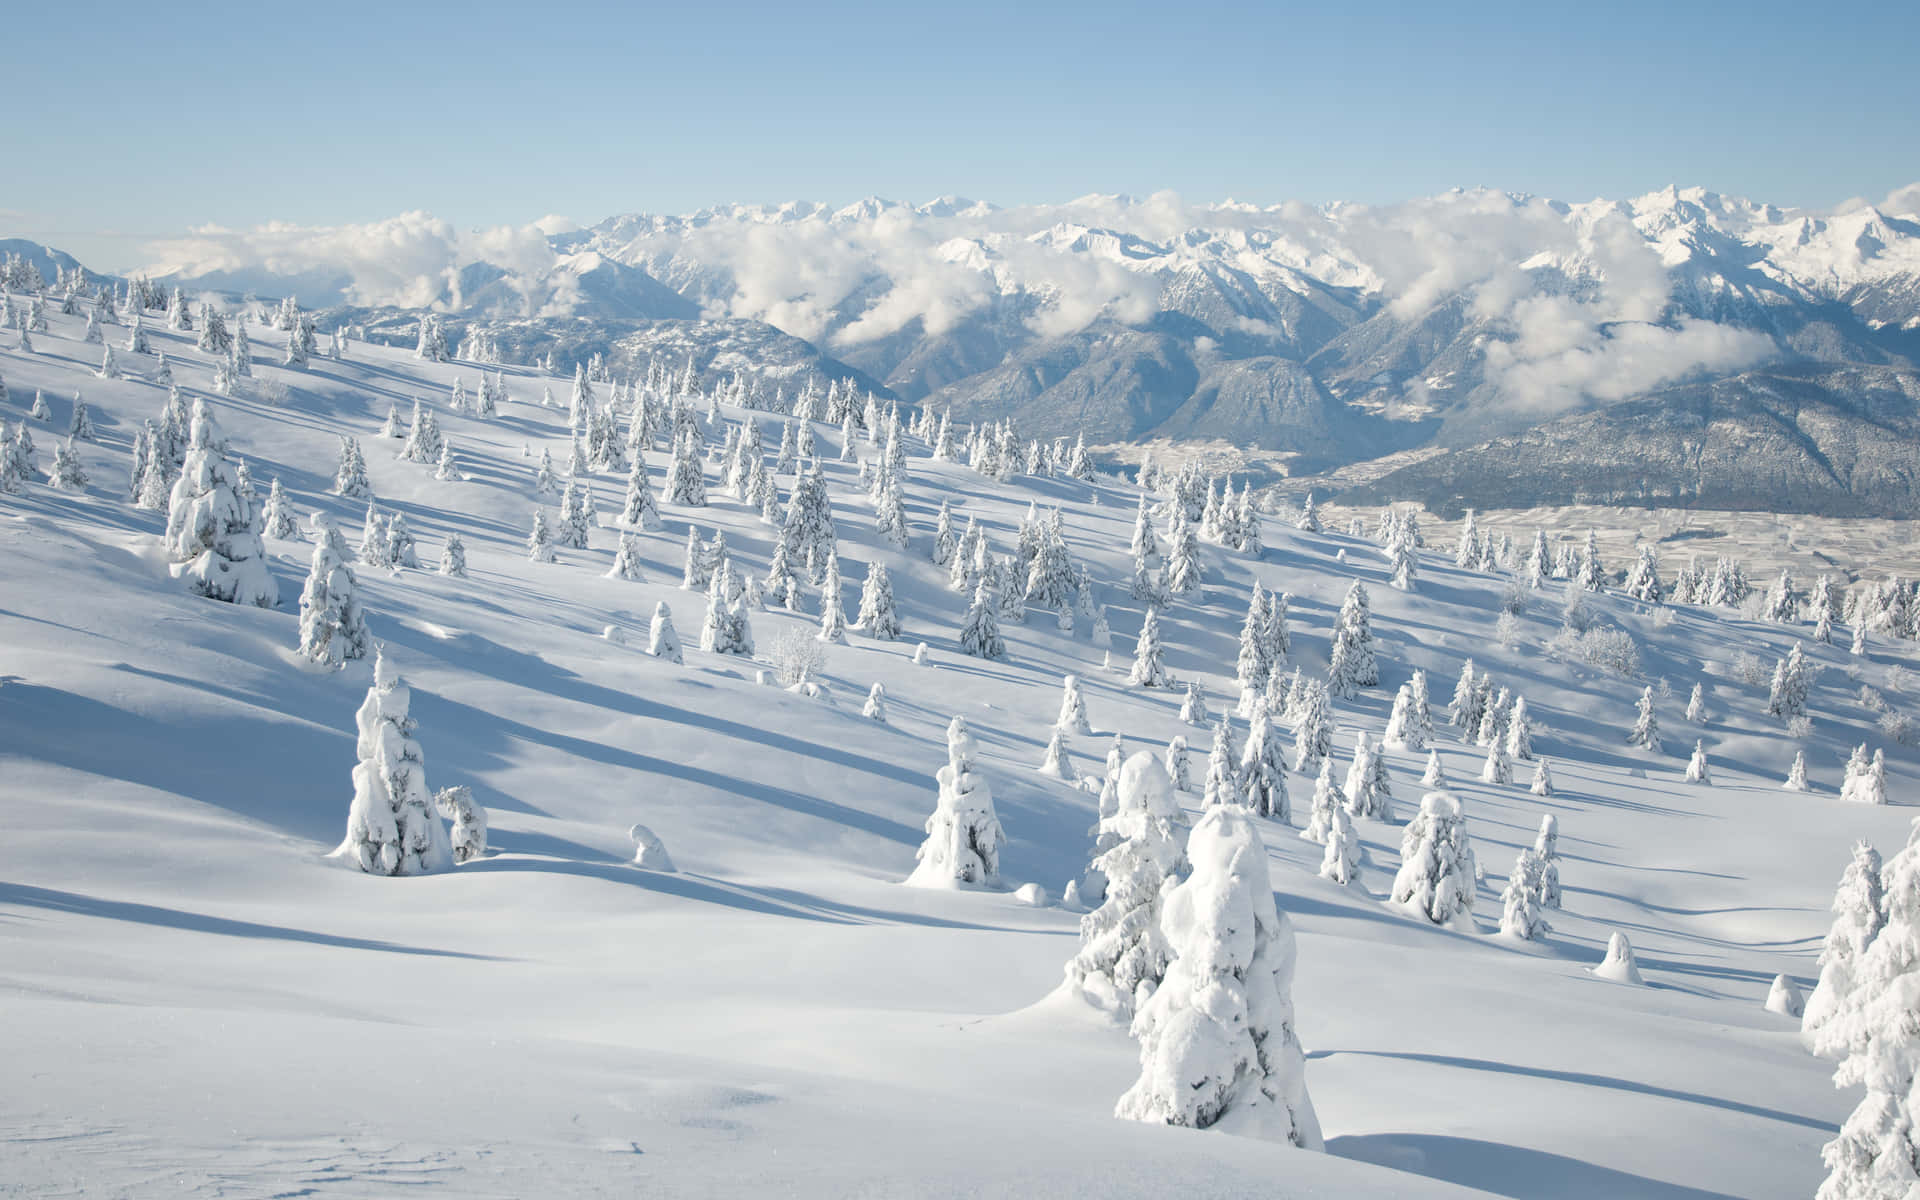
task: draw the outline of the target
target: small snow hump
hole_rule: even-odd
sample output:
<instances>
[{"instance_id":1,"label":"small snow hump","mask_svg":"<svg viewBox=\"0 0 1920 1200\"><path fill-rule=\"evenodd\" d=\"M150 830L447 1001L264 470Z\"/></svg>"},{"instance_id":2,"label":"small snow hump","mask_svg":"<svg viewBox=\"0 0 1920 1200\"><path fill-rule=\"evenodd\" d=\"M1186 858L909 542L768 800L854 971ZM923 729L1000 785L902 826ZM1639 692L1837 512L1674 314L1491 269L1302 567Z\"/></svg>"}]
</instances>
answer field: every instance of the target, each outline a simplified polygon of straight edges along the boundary
<instances>
[{"instance_id":1,"label":"small snow hump","mask_svg":"<svg viewBox=\"0 0 1920 1200\"><path fill-rule=\"evenodd\" d=\"M636 843L636 853L633 864L646 869L670 873L677 871L664 842L647 827L636 823L629 831L631 839Z\"/></svg>"},{"instance_id":2,"label":"small snow hump","mask_svg":"<svg viewBox=\"0 0 1920 1200\"><path fill-rule=\"evenodd\" d=\"M1045 888L1037 883L1027 883L1018 887L1013 894L1016 901L1027 906L1038 908L1045 907L1048 902L1048 896Z\"/></svg>"},{"instance_id":3,"label":"small snow hump","mask_svg":"<svg viewBox=\"0 0 1920 1200\"><path fill-rule=\"evenodd\" d=\"M1605 958L1600 964L1590 970L1596 977L1616 982L1639 986L1645 983L1638 971L1634 951L1625 935L1617 931L1611 934Z\"/></svg>"},{"instance_id":4,"label":"small snow hump","mask_svg":"<svg viewBox=\"0 0 1920 1200\"><path fill-rule=\"evenodd\" d=\"M1764 1005L1766 1011L1796 1019L1800 1018L1804 1011L1804 1000L1802 992L1795 981L1785 974L1777 974L1773 981Z\"/></svg>"}]
</instances>

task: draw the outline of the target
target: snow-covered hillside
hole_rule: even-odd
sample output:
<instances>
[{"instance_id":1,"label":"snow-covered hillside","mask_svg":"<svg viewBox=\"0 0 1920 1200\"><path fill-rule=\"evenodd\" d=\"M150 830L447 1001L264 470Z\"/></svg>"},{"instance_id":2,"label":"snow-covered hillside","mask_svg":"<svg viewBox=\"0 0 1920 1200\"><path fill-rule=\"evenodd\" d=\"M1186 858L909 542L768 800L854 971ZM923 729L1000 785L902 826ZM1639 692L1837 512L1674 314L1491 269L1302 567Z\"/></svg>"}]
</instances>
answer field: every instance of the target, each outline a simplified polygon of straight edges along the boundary
<instances>
[{"instance_id":1,"label":"snow-covered hillside","mask_svg":"<svg viewBox=\"0 0 1920 1200\"><path fill-rule=\"evenodd\" d=\"M888 542L835 424L812 429L835 520L847 618L873 565L889 569L904 632L828 644L813 696L758 682L787 635L816 629L821 593L806 586L800 612L750 611L756 658L698 650L707 595L680 587L689 526L724 537L736 568L764 580L778 532L705 466L706 506L672 503L664 439L645 448L664 527L635 535L640 579L613 578L623 473L593 475L602 525L549 564L527 555L540 454L568 461L567 381L508 366L497 416L451 411L450 390L476 391L483 369L369 345L283 369L286 333L249 322L254 374L220 395L214 358L151 313L146 332L188 402L204 397L264 497L276 479L301 516L301 537L265 540L279 607L228 605L194 595L168 572L164 514L130 503L131 444L168 397L120 324L104 329L125 377L100 379L83 317L54 312L27 354L0 332L1 421L30 429L44 473L83 395L96 438L75 442L85 490L28 482L0 510L0 960L8 1073L0 1091L0 1179L23 1194L363 1194L433 1183L464 1195L1086 1195L1806 1197L1825 1175L1819 1152L1858 1100L1763 1002L1778 972L1811 990L1834 887L1859 838L1890 856L1905 842L1917 762L1862 701L1902 707L1912 644L1875 635L1858 658L1791 625L1595 592L1586 603L1637 647L1637 675L1613 675L1557 641L1567 582L1549 582L1501 625L1503 580L1422 551L1411 592L1389 586L1394 565L1371 540L1265 524L1258 554L1201 544L1201 587L1160 610L1165 667L1218 714L1235 708L1238 637L1252 585L1289 594L1290 670L1325 679L1333 621L1356 578L1369 589L1380 682L1334 704L1336 781L1360 731L1378 743L1396 691L1419 668L1430 677L1441 761L1481 869L1467 922L1438 926L1388 901L1427 756L1384 749L1396 820L1355 819L1365 854L1350 885L1319 877L1322 846L1302 839L1316 781L1288 771L1291 820L1258 819L1276 904L1298 934L1291 1002L1326 1151L1114 1118L1141 1068L1127 1028L1059 989L1082 917L1059 898L1087 869L1111 736L1135 750L1192 744L1187 817L1198 818L1212 726L1182 722L1183 689L1130 687L1126 669L1146 612L1129 590L1138 488L1119 480L1020 475L1002 484L906 441L906 548ZM376 878L336 856L354 797L355 715L373 680L370 658L327 670L297 653L300 596L314 550L305 513L328 513L354 543L366 502L332 494L341 436L359 438L378 509L406 517L422 568L354 567L370 632L408 685L429 787L468 786L488 814L488 853L442 873ZM1068 632L1038 606L1002 618L1004 660L962 654L963 596L930 557L941 503L1007 554L1030 504L1054 510L1113 632L1109 666L1083 613ZM1005 836L997 888L909 889L954 716L966 718ZM1467 661L1524 700L1554 791L1479 781L1488 751L1445 727L1444 705ZM1556 816L1562 903L1534 942L1498 933L1510 864ZM1806 735L1793 739L1740 671L1800 647L1817 668ZM403 458L382 422L419 399L450 442L459 479ZM1068 673L1080 676L1092 732L1067 739L1080 787L1039 773ZM1885 749L1894 807L1841 802L1841 766L1859 742ZM697 401L699 436L717 452L729 422L758 421L771 465L781 419ZM1630 939L1644 987L1593 975L1613 934ZM664 602L686 647L684 666L647 653L650 620ZM1625 741L1648 686L1664 740L1657 753ZM659 836L676 870L633 865L635 824ZM466 579L433 570L451 534L465 542ZM1712 786L1682 780L1697 738L1711 760ZM1811 793L1781 789L1796 750L1805 750ZM862 714L872 684L885 688L885 724Z\"/></svg>"}]
</instances>

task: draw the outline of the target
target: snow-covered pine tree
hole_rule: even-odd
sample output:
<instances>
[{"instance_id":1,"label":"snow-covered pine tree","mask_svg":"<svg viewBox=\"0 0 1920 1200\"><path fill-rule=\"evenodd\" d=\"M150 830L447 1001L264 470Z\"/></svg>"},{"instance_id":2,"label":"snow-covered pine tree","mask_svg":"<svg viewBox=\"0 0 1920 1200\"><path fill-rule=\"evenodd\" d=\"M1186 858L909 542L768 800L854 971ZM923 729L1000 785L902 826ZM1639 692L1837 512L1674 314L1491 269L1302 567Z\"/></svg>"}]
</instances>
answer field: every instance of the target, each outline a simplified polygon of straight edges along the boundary
<instances>
[{"instance_id":1,"label":"snow-covered pine tree","mask_svg":"<svg viewBox=\"0 0 1920 1200\"><path fill-rule=\"evenodd\" d=\"M854 628L878 640L895 640L900 636L901 628L889 575L884 564L870 563L862 590Z\"/></svg>"},{"instance_id":2,"label":"snow-covered pine tree","mask_svg":"<svg viewBox=\"0 0 1920 1200\"><path fill-rule=\"evenodd\" d=\"M457 533L449 532L443 543L442 553L436 569L440 575L452 578L464 579L468 577L464 540Z\"/></svg>"},{"instance_id":3,"label":"snow-covered pine tree","mask_svg":"<svg viewBox=\"0 0 1920 1200\"><path fill-rule=\"evenodd\" d=\"M165 542L174 577L186 580L194 593L222 601L273 608L278 602L278 588L266 564L265 553L250 506L239 493L237 473L225 454L226 442L204 398L195 402L185 463L170 495Z\"/></svg>"},{"instance_id":4,"label":"snow-covered pine tree","mask_svg":"<svg viewBox=\"0 0 1920 1200\"><path fill-rule=\"evenodd\" d=\"M826 574L821 591L820 627L817 637L823 642L847 644L846 625L841 596L841 580L839 572L837 555L829 555Z\"/></svg>"},{"instance_id":5,"label":"snow-covered pine tree","mask_svg":"<svg viewBox=\"0 0 1920 1200\"><path fill-rule=\"evenodd\" d=\"M527 543L529 560L538 563L551 563L555 561L554 535L543 508L535 507L530 532Z\"/></svg>"},{"instance_id":6,"label":"snow-covered pine tree","mask_svg":"<svg viewBox=\"0 0 1920 1200\"><path fill-rule=\"evenodd\" d=\"M1465 819L1461 804L1450 792L1434 791L1423 797L1420 810L1407 827L1402 840L1402 865L1393 882L1390 899L1430 921L1471 932L1473 928L1472 909L1475 890L1475 862L1465 829Z\"/></svg>"},{"instance_id":7,"label":"snow-covered pine tree","mask_svg":"<svg viewBox=\"0 0 1920 1200\"><path fill-rule=\"evenodd\" d=\"M1348 799L1333 777L1333 760L1329 757L1322 759L1314 788L1307 825L1299 835L1302 839L1324 845L1331 835L1335 810L1344 814Z\"/></svg>"},{"instance_id":8,"label":"snow-covered pine tree","mask_svg":"<svg viewBox=\"0 0 1920 1200\"><path fill-rule=\"evenodd\" d=\"M1628 743L1656 754L1661 752L1662 746L1655 709L1653 687L1647 686L1637 704L1635 722L1628 735Z\"/></svg>"},{"instance_id":9,"label":"snow-covered pine tree","mask_svg":"<svg viewBox=\"0 0 1920 1200\"><path fill-rule=\"evenodd\" d=\"M1006 652L1005 642L999 630L997 607L990 586L984 580L976 587L973 598L964 616L958 638L961 651L971 656L989 659L1002 659Z\"/></svg>"},{"instance_id":10,"label":"snow-covered pine tree","mask_svg":"<svg viewBox=\"0 0 1920 1200\"><path fill-rule=\"evenodd\" d=\"M1447 789L1447 781L1437 749L1430 749L1421 781L1423 786L1440 790Z\"/></svg>"},{"instance_id":11,"label":"snow-covered pine tree","mask_svg":"<svg viewBox=\"0 0 1920 1200\"><path fill-rule=\"evenodd\" d=\"M1163 895L1160 928L1173 954L1164 979L1137 1012L1130 1029L1140 1044L1141 1075L1115 1107L1121 1118L1246 1135L1318 1150L1322 1145L1320 1128L1305 1086L1304 1058L1294 1028L1290 990L1295 951L1291 925L1275 906L1265 850L1252 819L1235 805L1210 808L1195 826L1186 849L1193 873Z\"/></svg>"},{"instance_id":12,"label":"snow-covered pine tree","mask_svg":"<svg viewBox=\"0 0 1920 1200\"><path fill-rule=\"evenodd\" d=\"M377 653L372 685L356 716L358 762L353 771L354 791L345 838L339 852L353 859L364 872L387 875L413 875L451 868L453 859L447 832L434 810L425 779L423 751L414 736L416 724L410 715L410 690L382 653Z\"/></svg>"},{"instance_id":13,"label":"snow-covered pine tree","mask_svg":"<svg viewBox=\"0 0 1920 1200\"><path fill-rule=\"evenodd\" d=\"M1257 701L1249 723L1248 740L1240 766L1240 776L1244 803L1254 814L1287 824L1291 821L1290 798L1287 788L1285 753L1277 725L1272 719L1264 695Z\"/></svg>"},{"instance_id":14,"label":"snow-covered pine tree","mask_svg":"<svg viewBox=\"0 0 1920 1200\"><path fill-rule=\"evenodd\" d=\"M1704 749L1704 740L1697 740L1684 775L1685 782L1711 785L1712 781L1708 758Z\"/></svg>"},{"instance_id":15,"label":"snow-covered pine tree","mask_svg":"<svg viewBox=\"0 0 1920 1200\"><path fill-rule=\"evenodd\" d=\"M1228 716L1223 713L1215 727L1212 746L1209 753L1207 773L1203 785L1203 805L1209 808L1223 804L1239 804L1240 792L1231 724Z\"/></svg>"},{"instance_id":16,"label":"snow-covered pine tree","mask_svg":"<svg viewBox=\"0 0 1920 1200\"><path fill-rule=\"evenodd\" d=\"M1148 606L1136 645L1133 664L1129 677L1129 684L1137 687L1156 688L1171 686L1172 681L1164 665L1158 608Z\"/></svg>"},{"instance_id":17,"label":"snow-covered pine tree","mask_svg":"<svg viewBox=\"0 0 1920 1200\"><path fill-rule=\"evenodd\" d=\"M673 457L670 463L665 482L666 500L675 504L690 507L703 507L706 503L706 490L699 446L696 436L690 431L675 439Z\"/></svg>"},{"instance_id":18,"label":"snow-covered pine tree","mask_svg":"<svg viewBox=\"0 0 1920 1200\"><path fill-rule=\"evenodd\" d=\"M47 474L47 484L57 490L84 492L89 482L74 444L74 439L70 437L56 447L52 462Z\"/></svg>"},{"instance_id":19,"label":"snow-covered pine tree","mask_svg":"<svg viewBox=\"0 0 1920 1200\"><path fill-rule=\"evenodd\" d=\"M995 812L990 785L976 770L977 745L963 718L956 716L947 728L948 763L935 774L940 789L936 806L925 825L927 836L916 856L918 864L906 882L910 887L951 888L970 885L997 886L1000 850L1006 838Z\"/></svg>"},{"instance_id":20,"label":"snow-covered pine tree","mask_svg":"<svg viewBox=\"0 0 1920 1200\"><path fill-rule=\"evenodd\" d=\"M1884 750L1876 749L1869 761L1865 756L1865 746L1863 743L1855 752L1848 765L1840 796L1843 801L1876 805L1884 805L1888 803Z\"/></svg>"},{"instance_id":21,"label":"snow-covered pine tree","mask_svg":"<svg viewBox=\"0 0 1920 1200\"><path fill-rule=\"evenodd\" d=\"M1884 889L1882 857L1866 841L1856 842L1831 904L1834 919L1825 938L1818 961L1820 972L1815 990L1803 1008L1802 1037L1815 1053L1839 1057L1856 1033L1855 1001L1872 998L1855 995L1861 961L1885 924L1887 899Z\"/></svg>"},{"instance_id":22,"label":"snow-covered pine tree","mask_svg":"<svg viewBox=\"0 0 1920 1200\"><path fill-rule=\"evenodd\" d=\"M648 654L682 666L684 661L679 639L673 623L669 607L663 601L657 602L650 625Z\"/></svg>"},{"instance_id":23,"label":"snow-covered pine tree","mask_svg":"<svg viewBox=\"0 0 1920 1200\"><path fill-rule=\"evenodd\" d=\"M1807 775L1804 749L1797 749L1787 777L1782 786L1784 790L1807 792L1811 790Z\"/></svg>"},{"instance_id":24,"label":"snow-covered pine tree","mask_svg":"<svg viewBox=\"0 0 1920 1200\"><path fill-rule=\"evenodd\" d=\"M1070 765L1070 755L1066 734L1056 726L1051 733L1042 763L1036 768L1037 772L1050 778L1071 783L1077 778Z\"/></svg>"},{"instance_id":25,"label":"snow-covered pine tree","mask_svg":"<svg viewBox=\"0 0 1920 1200\"><path fill-rule=\"evenodd\" d=\"M339 540L328 519L321 518L308 576L300 602L298 653L319 664L338 667L347 661L364 657L371 643L357 595L357 581L340 550Z\"/></svg>"},{"instance_id":26,"label":"snow-covered pine tree","mask_svg":"<svg viewBox=\"0 0 1920 1200\"><path fill-rule=\"evenodd\" d=\"M1210 718L1198 680L1188 682L1179 719L1184 723L1195 726L1205 726Z\"/></svg>"},{"instance_id":27,"label":"snow-covered pine tree","mask_svg":"<svg viewBox=\"0 0 1920 1200\"><path fill-rule=\"evenodd\" d=\"M1804 714L1811 688L1811 672L1800 645L1797 641L1791 646L1787 655L1777 662L1771 682L1768 705L1768 713L1784 721Z\"/></svg>"},{"instance_id":28,"label":"snow-covered pine tree","mask_svg":"<svg viewBox=\"0 0 1920 1200\"><path fill-rule=\"evenodd\" d=\"M1169 533L1170 550L1166 573L1166 589L1173 595L1193 596L1201 592L1202 580L1198 538L1183 509L1175 507L1173 526Z\"/></svg>"},{"instance_id":29,"label":"snow-covered pine tree","mask_svg":"<svg viewBox=\"0 0 1920 1200\"><path fill-rule=\"evenodd\" d=\"M1164 766L1172 782L1173 790L1177 793L1186 793L1191 791L1189 756L1189 748L1187 740L1183 735L1176 735L1170 740L1164 759Z\"/></svg>"},{"instance_id":30,"label":"snow-covered pine tree","mask_svg":"<svg viewBox=\"0 0 1920 1200\"><path fill-rule=\"evenodd\" d=\"M1328 690L1334 698L1350 698L1361 690L1379 685L1379 673L1370 626L1370 608L1366 588L1356 579L1348 589L1333 632L1330 657Z\"/></svg>"},{"instance_id":31,"label":"snow-covered pine tree","mask_svg":"<svg viewBox=\"0 0 1920 1200\"><path fill-rule=\"evenodd\" d=\"M1332 751L1332 723L1330 707L1325 687L1317 681L1308 681L1304 686L1295 721L1295 749L1293 769L1306 775L1317 771L1319 762Z\"/></svg>"},{"instance_id":32,"label":"snow-covered pine tree","mask_svg":"<svg viewBox=\"0 0 1920 1200\"><path fill-rule=\"evenodd\" d=\"M1505 751L1510 761L1521 762L1530 761L1534 758L1531 743L1531 723L1524 697L1516 697L1507 716L1505 734Z\"/></svg>"},{"instance_id":33,"label":"snow-covered pine tree","mask_svg":"<svg viewBox=\"0 0 1920 1200\"><path fill-rule=\"evenodd\" d=\"M1187 867L1178 834L1184 819L1173 797L1174 782L1147 751L1125 761L1116 784L1116 811L1101 824L1112 843L1095 858L1091 869L1106 881L1105 897L1099 908L1081 919L1081 946L1066 968L1066 987L1075 995L1111 1014L1129 1017L1158 985L1170 961L1172 950L1160 928L1161 901L1168 881L1179 877Z\"/></svg>"},{"instance_id":34,"label":"snow-covered pine tree","mask_svg":"<svg viewBox=\"0 0 1920 1200\"><path fill-rule=\"evenodd\" d=\"M1054 726L1070 735L1090 736L1093 731L1089 722L1079 679L1076 675L1068 674L1063 677L1061 706Z\"/></svg>"},{"instance_id":35,"label":"snow-covered pine tree","mask_svg":"<svg viewBox=\"0 0 1920 1200\"><path fill-rule=\"evenodd\" d=\"M386 544L384 559L389 566L396 568L419 568L416 543L407 526L404 514L396 512L387 520L383 533Z\"/></svg>"},{"instance_id":36,"label":"snow-covered pine tree","mask_svg":"<svg viewBox=\"0 0 1920 1200\"><path fill-rule=\"evenodd\" d=\"M89 409L84 399L76 392L72 408L68 437L76 441L93 442L97 440L97 433L91 418Z\"/></svg>"},{"instance_id":37,"label":"snow-covered pine tree","mask_svg":"<svg viewBox=\"0 0 1920 1200\"><path fill-rule=\"evenodd\" d=\"M1523 848L1518 854L1507 884L1502 893L1503 910L1500 927L1502 933L1524 940L1533 940L1552 929L1545 917L1542 900L1544 863L1532 849Z\"/></svg>"},{"instance_id":38,"label":"snow-covered pine tree","mask_svg":"<svg viewBox=\"0 0 1920 1200\"><path fill-rule=\"evenodd\" d=\"M604 576L609 579L637 582L643 578L639 555L639 538L631 532L621 532L614 561Z\"/></svg>"}]
</instances>

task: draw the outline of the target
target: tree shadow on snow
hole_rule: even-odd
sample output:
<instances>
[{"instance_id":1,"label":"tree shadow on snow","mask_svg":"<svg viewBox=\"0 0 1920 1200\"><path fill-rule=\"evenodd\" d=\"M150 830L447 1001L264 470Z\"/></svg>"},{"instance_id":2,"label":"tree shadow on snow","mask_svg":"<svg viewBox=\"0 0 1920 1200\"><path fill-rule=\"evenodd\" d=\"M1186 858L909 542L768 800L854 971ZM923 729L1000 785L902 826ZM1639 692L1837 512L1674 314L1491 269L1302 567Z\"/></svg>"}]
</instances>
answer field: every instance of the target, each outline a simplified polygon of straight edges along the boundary
<instances>
[{"instance_id":1,"label":"tree shadow on snow","mask_svg":"<svg viewBox=\"0 0 1920 1200\"><path fill-rule=\"evenodd\" d=\"M1412 1052L1360 1050L1314 1050L1305 1055L1310 1060L1345 1054L1412 1062L1452 1068L1515 1075L1609 1089L1699 1105L1799 1126L1829 1134L1838 1132L1836 1126L1818 1118L1709 1095L1591 1073L1521 1065L1460 1056ZM1542 1176L1520 1176L1532 1186L1527 1195L1570 1194L1542 1185ZM1609 1195L1658 1193L1623 1192L1617 1189L1599 1194ZM1484 1181L1473 1185L1488 1188ZM1521 1193L1501 1192L1510 1196ZM1695 1194L1683 1191L1676 1195Z\"/></svg>"},{"instance_id":2,"label":"tree shadow on snow","mask_svg":"<svg viewBox=\"0 0 1920 1200\"><path fill-rule=\"evenodd\" d=\"M1388 1133L1334 1137L1325 1146L1329 1154L1397 1169L1522 1200L1549 1195L1566 1200L1608 1200L1628 1196L1653 1200L1735 1200L1729 1195L1641 1176L1550 1152L1475 1139L1430 1134Z\"/></svg>"},{"instance_id":3,"label":"tree shadow on snow","mask_svg":"<svg viewBox=\"0 0 1920 1200\"><path fill-rule=\"evenodd\" d=\"M338 948L487 961L513 961L495 956L346 936L221 917L179 909L124 901L115 901L77 893L0 881L0 904L12 904L88 916L232 937L292 941Z\"/></svg>"}]
</instances>

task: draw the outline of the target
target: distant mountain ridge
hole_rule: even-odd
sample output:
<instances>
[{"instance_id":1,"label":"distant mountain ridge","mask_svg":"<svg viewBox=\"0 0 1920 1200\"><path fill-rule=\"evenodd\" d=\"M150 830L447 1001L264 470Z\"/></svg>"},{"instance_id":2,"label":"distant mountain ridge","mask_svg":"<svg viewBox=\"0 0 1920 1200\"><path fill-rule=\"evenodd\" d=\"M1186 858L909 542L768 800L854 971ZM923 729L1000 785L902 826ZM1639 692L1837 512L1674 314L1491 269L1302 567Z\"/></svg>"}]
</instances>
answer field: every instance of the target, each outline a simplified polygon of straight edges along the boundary
<instances>
[{"instance_id":1,"label":"distant mountain ridge","mask_svg":"<svg viewBox=\"0 0 1920 1200\"><path fill-rule=\"evenodd\" d=\"M658 346L660 331L697 359L707 338L798 337L827 363L904 399L950 408L963 420L1011 419L1032 436L1084 434L1106 445L1160 438L1217 440L1288 460L1290 472L1310 473L1426 445L1449 450L1451 489L1472 501L1512 488L1469 478L1466 463L1498 460L1488 446L1622 403L1678 402L1708 383L1717 403L1766 407L1777 385L1842 421L1882 393L1845 391L1884 377L1843 367L1910 371L1920 359L1920 216L1920 189L1822 214L1693 189L1669 188L1629 200L1574 204L1489 190L1457 191L1393 206L1185 204L1172 197L1087 196L1062 205L1003 208L953 196L914 206L873 198L838 208L808 202L715 208L684 216L624 214L583 229L553 224L466 236L416 213L366 232L369 243L401 250L357 252L353 229L317 231L311 245L278 228L270 245L244 234L197 236L172 251L182 285L271 294L274 282L327 289L302 301L406 311L427 303L461 321L552 324L573 330L557 345ZM1795 493L1837 500L1844 473ZM1876 488L1869 502L1844 483L1846 495L1884 509L1896 493ZM1905 426L1878 425L1878 436L1906 437Z\"/></svg>"}]
</instances>

